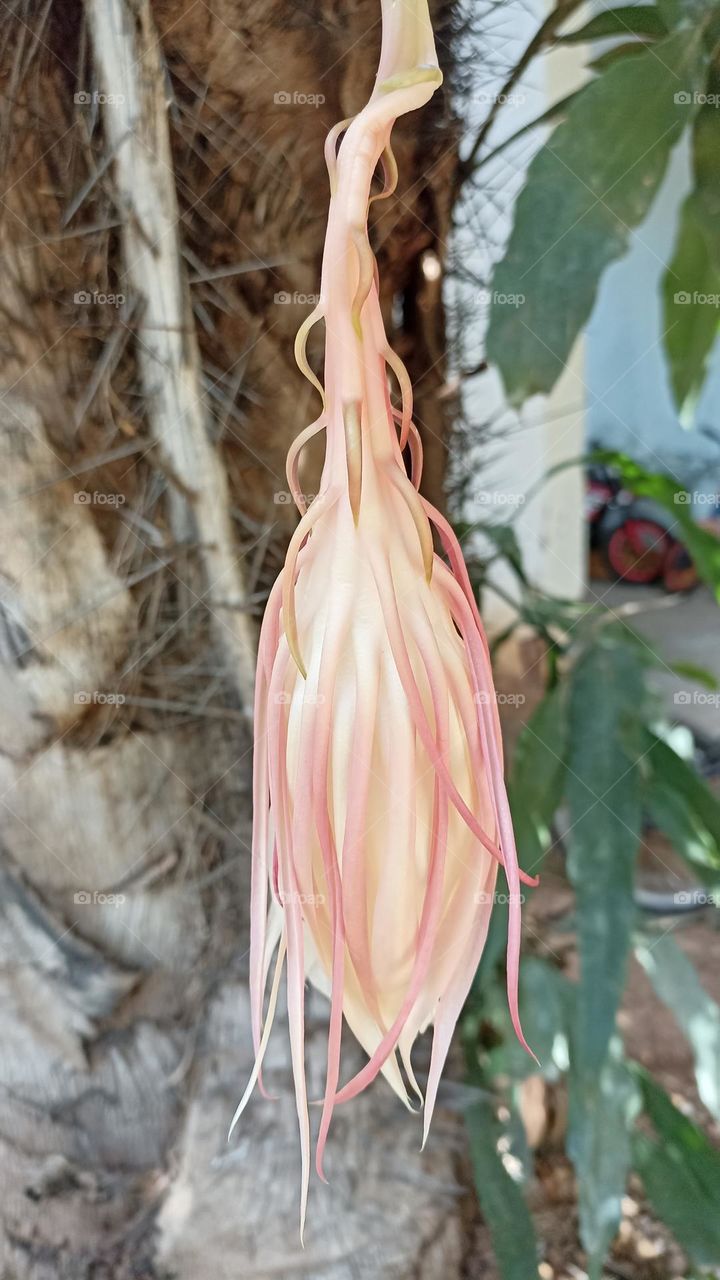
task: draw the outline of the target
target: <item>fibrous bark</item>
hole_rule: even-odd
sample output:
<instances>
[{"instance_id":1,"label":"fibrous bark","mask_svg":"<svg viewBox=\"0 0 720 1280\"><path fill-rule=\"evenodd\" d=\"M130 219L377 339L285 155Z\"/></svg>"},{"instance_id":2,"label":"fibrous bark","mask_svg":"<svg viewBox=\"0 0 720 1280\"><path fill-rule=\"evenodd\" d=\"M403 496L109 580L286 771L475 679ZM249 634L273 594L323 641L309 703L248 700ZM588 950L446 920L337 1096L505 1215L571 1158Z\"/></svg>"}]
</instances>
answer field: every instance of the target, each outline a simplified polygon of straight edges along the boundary
<instances>
[{"instance_id":1,"label":"fibrous bark","mask_svg":"<svg viewBox=\"0 0 720 1280\"><path fill-rule=\"evenodd\" d=\"M93 1L87 26L79 4L17 0L7 15L1 68L4 82L0 387L0 879L0 1103L2 1280L210 1280L210 1276L429 1277L452 1275L461 1254L454 1121L447 1116L422 1157L417 1126L378 1086L355 1108L342 1109L328 1157L332 1188L314 1187L304 1254L297 1238L297 1172L287 1053L281 1027L267 1065L279 1103L254 1103L233 1146L224 1137L252 1059L245 996L250 758L246 719L247 637L278 566L293 521L284 474L284 452L313 410L292 360L292 340L317 288L327 195L321 143L328 128L363 102L379 42L379 6L200 3ZM384 305L408 320L397 346L415 371L433 500L441 487L443 423L435 393L443 378L441 314L417 263L426 248L442 256L454 146L447 121L439 114L405 127L396 149L404 182L373 228L386 287ZM325 1010L319 1002L310 1043L310 1071L321 1060ZM140 66L108 55L122 34L139 43ZM310 493L317 457L305 469Z\"/></svg>"}]
</instances>

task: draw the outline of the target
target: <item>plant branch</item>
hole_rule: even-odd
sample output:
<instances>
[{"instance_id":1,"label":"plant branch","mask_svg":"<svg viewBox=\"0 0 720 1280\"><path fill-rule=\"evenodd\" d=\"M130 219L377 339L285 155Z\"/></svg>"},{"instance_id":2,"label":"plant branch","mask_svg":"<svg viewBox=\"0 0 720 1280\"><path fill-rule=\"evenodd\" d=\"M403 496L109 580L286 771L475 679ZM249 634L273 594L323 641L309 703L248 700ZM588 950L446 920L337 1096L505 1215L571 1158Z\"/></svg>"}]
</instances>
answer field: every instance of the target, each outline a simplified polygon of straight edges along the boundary
<instances>
[{"instance_id":1,"label":"plant branch","mask_svg":"<svg viewBox=\"0 0 720 1280\"><path fill-rule=\"evenodd\" d=\"M456 192L460 189L464 183L474 172L480 152L498 115L504 100L513 89L535 57L553 41L560 26L581 4L584 0L560 0L557 6L542 23L514 66L496 97L479 131L467 157L457 167Z\"/></svg>"}]
</instances>

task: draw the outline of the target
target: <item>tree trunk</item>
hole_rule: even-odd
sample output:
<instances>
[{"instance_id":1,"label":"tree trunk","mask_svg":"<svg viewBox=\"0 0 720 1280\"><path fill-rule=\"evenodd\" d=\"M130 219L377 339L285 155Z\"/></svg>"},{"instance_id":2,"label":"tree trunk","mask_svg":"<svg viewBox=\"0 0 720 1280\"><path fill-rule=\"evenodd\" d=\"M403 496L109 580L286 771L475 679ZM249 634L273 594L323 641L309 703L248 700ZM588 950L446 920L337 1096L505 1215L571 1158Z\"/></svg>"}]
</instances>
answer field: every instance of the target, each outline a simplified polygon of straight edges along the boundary
<instances>
[{"instance_id":1,"label":"tree trunk","mask_svg":"<svg viewBox=\"0 0 720 1280\"><path fill-rule=\"evenodd\" d=\"M5 316L0 411L0 813L2 817L0 955L1 1280L195 1280L303 1275L319 1280L459 1276L463 1249L457 1120L442 1110L428 1151L419 1155L419 1128L381 1084L337 1114L327 1157L331 1186L314 1186L303 1252L297 1230L299 1161L287 1041L279 1026L267 1057L267 1080L279 1101L254 1100L229 1145L227 1126L252 1065L246 982L250 744L248 720L253 632L294 522L284 475L285 449L314 414L311 394L292 363L292 340L317 288L327 194L321 147L327 128L359 107L371 83L379 40L379 2L361 0L355 5L125 0L14 1L2 58L4 89L1 307ZM442 257L455 148L451 123L435 107L405 123L398 140L400 193L378 211L375 232L387 313L406 316L396 342L420 384L419 413L428 453L428 497L443 501L443 328L439 293L418 266L425 250ZM321 1092L326 1006L317 996L309 1004L308 1079ZM313 493L319 456L310 454L303 483Z\"/></svg>"}]
</instances>

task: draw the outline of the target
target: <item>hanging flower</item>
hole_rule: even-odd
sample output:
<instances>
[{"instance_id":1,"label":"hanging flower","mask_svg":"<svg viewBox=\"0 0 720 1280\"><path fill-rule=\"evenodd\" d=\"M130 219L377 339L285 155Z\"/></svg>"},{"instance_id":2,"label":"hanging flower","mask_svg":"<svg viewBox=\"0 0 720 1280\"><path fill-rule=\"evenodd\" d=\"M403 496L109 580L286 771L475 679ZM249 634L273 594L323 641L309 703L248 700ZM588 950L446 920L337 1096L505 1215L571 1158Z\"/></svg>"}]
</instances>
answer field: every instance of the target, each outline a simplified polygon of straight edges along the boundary
<instances>
[{"instance_id":1,"label":"hanging flower","mask_svg":"<svg viewBox=\"0 0 720 1280\"><path fill-rule=\"evenodd\" d=\"M304 1063L304 990L307 979L330 998L326 1083L315 1155L319 1175L334 1105L351 1099L381 1073L407 1106L412 1092L423 1103L426 1138L449 1042L484 948L499 864L504 866L509 888L508 993L513 1024L522 1040L517 1007L521 878L503 780L502 747L487 644L458 542L448 523L418 492L423 461L408 375L386 340L367 225L371 179L382 161L387 196L397 177L389 137L395 118L426 103L440 80L426 0L383 0L383 45L375 89L362 113L332 130L326 146L331 195L319 305L298 332L297 361L323 397L322 415L295 442L288 457L288 482L302 517L291 541L284 568L270 596L261 632L255 704L254 814L250 976L256 1065L233 1126L259 1077L285 963L290 1038L303 1163L301 1221L304 1217L309 1174L310 1138ZM302 446L321 429L326 432L326 456L319 493L308 510L298 487L297 464ZM351 1081L340 1084L340 1045L343 1018L369 1057ZM424 1098L413 1075L411 1052L415 1037L433 1025L431 1063ZM308 330L323 317L326 330L324 389L304 358ZM398 383L402 409L392 408L389 373ZM274 956L274 972L265 1020L262 1006ZM433 526L448 562L434 552ZM412 461L410 477L402 458L407 445Z\"/></svg>"}]
</instances>

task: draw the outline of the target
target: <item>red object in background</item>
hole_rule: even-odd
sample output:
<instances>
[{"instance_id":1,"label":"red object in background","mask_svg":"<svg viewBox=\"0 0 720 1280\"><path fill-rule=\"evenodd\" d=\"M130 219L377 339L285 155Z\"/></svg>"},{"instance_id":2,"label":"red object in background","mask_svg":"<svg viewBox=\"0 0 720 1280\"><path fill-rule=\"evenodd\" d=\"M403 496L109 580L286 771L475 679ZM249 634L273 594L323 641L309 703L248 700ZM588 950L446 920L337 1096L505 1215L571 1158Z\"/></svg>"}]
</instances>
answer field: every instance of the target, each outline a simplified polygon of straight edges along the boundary
<instances>
[{"instance_id":1,"label":"red object in background","mask_svg":"<svg viewBox=\"0 0 720 1280\"><path fill-rule=\"evenodd\" d=\"M649 504L625 489L612 469L599 464L588 469L586 497L586 515L590 528L590 547L599 557L610 577L639 585L661 582L668 591L688 590L697 585L697 573L687 550L658 519Z\"/></svg>"},{"instance_id":2,"label":"red object in background","mask_svg":"<svg viewBox=\"0 0 720 1280\"><path fill-rule=\"evenodd\" d=\"M657 581L664 573L665 564L673 546L679 546L663 527L653 520L628 516L610 536L607 543L607 558L614 573L620 579L638 584L647 584Z\"/></svg>"}]
</instances>

